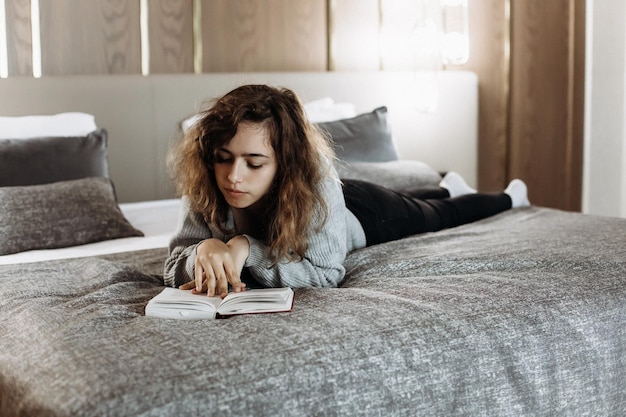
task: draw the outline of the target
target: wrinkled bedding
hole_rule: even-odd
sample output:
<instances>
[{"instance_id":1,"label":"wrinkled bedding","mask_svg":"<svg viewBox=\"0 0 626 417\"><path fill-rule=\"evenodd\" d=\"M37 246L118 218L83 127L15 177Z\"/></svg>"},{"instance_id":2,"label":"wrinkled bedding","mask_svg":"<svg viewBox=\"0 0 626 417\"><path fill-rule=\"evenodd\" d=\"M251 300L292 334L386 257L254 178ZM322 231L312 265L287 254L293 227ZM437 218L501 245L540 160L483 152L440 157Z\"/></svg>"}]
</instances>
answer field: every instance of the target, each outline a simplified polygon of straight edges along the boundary
<instances>
[{"instance_id":1,"label":"wrinkled bedding","mask_svg":"<svg viewBox=\"0 0 626 417\"><path fill-rule=\"evenodd\" d=\"M348 255L346 280L340 288L297 290L292 313L239 316L221 320L181 321L147 318L142 314L148 300L162 290L162 266L167 250L157 249L76 259L0 266L0 416L313 416L365 415L370 416L450 416L454 415L541 416L569 415L622 416L626 406L626 220L535 207L510 211L473 224L362 249Z\"/></svg>"}]
</instances>

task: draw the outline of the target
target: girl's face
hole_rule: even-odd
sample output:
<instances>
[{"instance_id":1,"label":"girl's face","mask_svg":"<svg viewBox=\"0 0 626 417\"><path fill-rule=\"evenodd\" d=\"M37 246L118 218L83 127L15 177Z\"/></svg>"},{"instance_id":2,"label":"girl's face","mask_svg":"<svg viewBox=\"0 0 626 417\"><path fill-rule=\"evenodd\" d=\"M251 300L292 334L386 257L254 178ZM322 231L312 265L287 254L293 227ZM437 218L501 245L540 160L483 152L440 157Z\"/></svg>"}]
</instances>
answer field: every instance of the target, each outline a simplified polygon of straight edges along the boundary
<instances>
[{"instance_id":1,"label":"girl's face","mask_svg":"<svg viewBox=\"0 0 626 417\"><path fill-rule=\"evenodd\" d=\"M217 184L225 199L231 207L243 209L251 206L263 198L268 192L273 182L277 169L277 164L274 151L270 143L267 131L262 124L246 123L240 123L236 133L232 140L217 150L214 162L214 170Z\"/></svg>"}]
</instances>

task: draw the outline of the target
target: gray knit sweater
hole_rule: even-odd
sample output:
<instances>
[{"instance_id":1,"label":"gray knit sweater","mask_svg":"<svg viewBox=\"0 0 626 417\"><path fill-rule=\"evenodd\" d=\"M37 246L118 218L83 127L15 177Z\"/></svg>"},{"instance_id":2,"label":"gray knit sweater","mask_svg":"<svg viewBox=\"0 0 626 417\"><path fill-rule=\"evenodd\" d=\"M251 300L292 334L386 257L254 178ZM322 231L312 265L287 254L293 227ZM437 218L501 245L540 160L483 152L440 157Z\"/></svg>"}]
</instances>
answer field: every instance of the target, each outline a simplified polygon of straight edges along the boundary
<instances>
[{"instance_id":1,"label":"gray knit sweater","mask_svg":"<svg viewBox=\"0 0 626 417\"><path fill-rule=\"evenodd\" d=\"M329 178L322 186L322 192L328 208L327 221L319 232L313 230L303 231L309 234L309 246L304 259L297 262L279 262L273 266L269 256L269 246L249 235L245 235L250 243L250 252L245 265L258 283L266 287L336 287L343 279L345 272L343 264L347 253L355 249L364 247L366 243L364 231L356 217L346 208L341 185L338 179ZM169 245L169 256L165 263L164 278L166 285L176 287L193 279L196 248L204 239L217 238L225 242L239 233L225 235L217 228L206 223L202 215L190 210L188 199L184 198L180 224ZM232 212L230 212L226 227L231 230L235 228Z\"/></svg>"}]
</instances>

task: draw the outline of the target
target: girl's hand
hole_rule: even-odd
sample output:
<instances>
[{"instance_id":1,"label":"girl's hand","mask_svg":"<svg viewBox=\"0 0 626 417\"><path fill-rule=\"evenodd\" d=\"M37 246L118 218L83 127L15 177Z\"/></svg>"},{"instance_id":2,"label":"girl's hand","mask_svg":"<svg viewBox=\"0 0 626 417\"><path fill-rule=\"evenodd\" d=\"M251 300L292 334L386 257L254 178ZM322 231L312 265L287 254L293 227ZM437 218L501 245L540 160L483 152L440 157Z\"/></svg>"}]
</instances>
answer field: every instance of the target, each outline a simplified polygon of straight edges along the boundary
<instances>
[{"instance_id":1,"label":"girl's hand","mask_svg":"<svg viewBox=\"0 0 626 417\"><path fill-rule=\"evenodd\" d=\"M247 239L242 236L237 236L227 243L225 243L218 239L208 239L202 242L196 249L195 272L195 280L180 287L182 289L193 289L192 292L197 293L207 292L207 296L213 296L217 294L224 298L228 293L228 288L229 282L232 287L234 292L239 292L245 290L245 283L241 282L240 275L246 260L249 253L249 244Z\"/></svg>"}]
</instances>

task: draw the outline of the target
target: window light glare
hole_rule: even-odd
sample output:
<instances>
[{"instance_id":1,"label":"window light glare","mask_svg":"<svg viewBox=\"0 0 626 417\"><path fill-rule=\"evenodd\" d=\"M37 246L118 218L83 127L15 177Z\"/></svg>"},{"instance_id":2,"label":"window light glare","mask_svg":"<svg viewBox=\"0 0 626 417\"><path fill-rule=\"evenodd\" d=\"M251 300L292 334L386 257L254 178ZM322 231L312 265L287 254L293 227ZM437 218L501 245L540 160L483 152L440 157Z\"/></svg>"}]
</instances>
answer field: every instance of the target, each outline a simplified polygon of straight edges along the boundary
<instances>
[{"instance_id":1,"label":"window light glare","mask_svg":"<svg viewBox=\"0 0 626 417\"><path fill-rule=\"evenodd\" d=\"M442 54L446 64L460 65L466 63L469 57L469 40L466 35L458 32L449 32L444 35L442 45Z\"/></svg>"},{"instance_id":2,"label":"window light glare","mask_svg":"<svg viewBox=\"0 0 626 417\"><path fill-rule=\"evenodd\" d=\"M201 0L193 0L193 40L194 62L194 74L201 74L203 71L203 58L202 51L203 47L202 40L202 19Z\"/></svg>"},{"instance_id":3,"label":"window light glare","mask_svg":"<svg viewBox=\"0 0 626 417\"><path fill-rule=\"evenodd\" d=\"M443 23L443 30L441 44L442 59L444 64L451 65L461 65L466 63L469 58L469 51L470 47L469 42L468 17L468 0L441 0Z\"/></svg>"},{"instance_id":4,"label":"window light glare","mask_svg":"<svg viewBox=\"0 0 626 417\"><path fill-rule=\"evenodd\" d=\"M462 5L462 2L463 4L464 0L441 0L441 5L444 7L456 7Z\"/></svg>"},{"instance_id":5,"label":"window light glare","mask_svg":"<svg viewBox=\"0 0 626 417\"><path fill-rule=\"evenodd\" d=\"M31 16L32 50L32 57L33 77L38 78L42 77L41 47L40 26L39 0L31 0Z\"/></svg>"},{"instance_id":6,"label":"window light glare","mask_svg":"<svg viewBox=\"0 0 626 417\"><path fill-rule=\"evenodd\" d=\"M7 40L7 36L6 15L5 0L0 0L0 78L8 78L8 57Z\"/></svg>"},{"instance_id":7,"label":"window light glare","mask_svg":"<svg viewBox=\"0 0 626 417\"><path fill-rule=\"evenodd\" d=\"M439 101L439 88L437 80L436 71L418 71L415 75L415 93L414 95L416 110L421 113L432 113L436 111Z\"/></svg>"},{"instance_id":8,"label":"window light glare","mask_svg":"<svg viewBox=\"0 0 626 417\"><path fill-rule=\"evenodd\" d=\"M438 31L437 26L433 20L434 19L428 18L414 30L414 43L416 52L418 55L427 56L439 55L439 50Z\"/></svg>"},{"instance_id":9,"label":"window light glare","mask_svg":"<svg viewBox=\"0 0 626 417\"><path fill-rule=\"evenodd\" d=\"M150 62L149 39L149 30L148 7L148 0L141 0L140 5L140 22L141 66L141 72L143 76L149 75L150 71Z\"/></svg>"}]
</instances>

